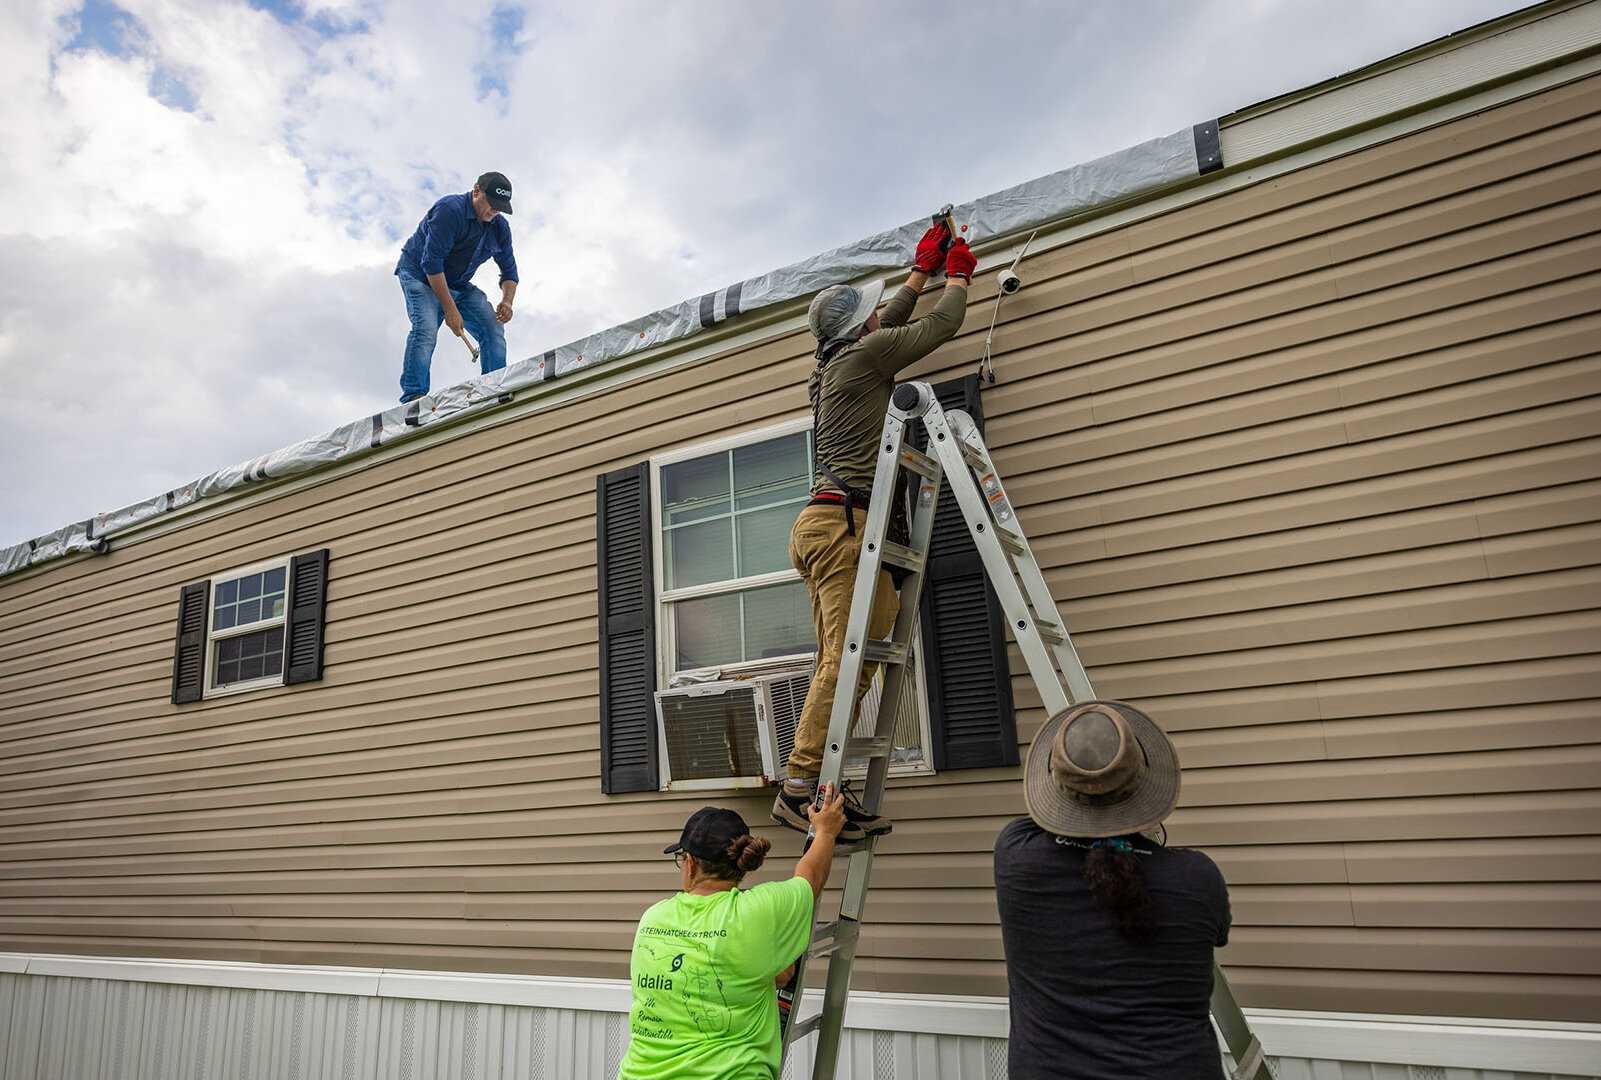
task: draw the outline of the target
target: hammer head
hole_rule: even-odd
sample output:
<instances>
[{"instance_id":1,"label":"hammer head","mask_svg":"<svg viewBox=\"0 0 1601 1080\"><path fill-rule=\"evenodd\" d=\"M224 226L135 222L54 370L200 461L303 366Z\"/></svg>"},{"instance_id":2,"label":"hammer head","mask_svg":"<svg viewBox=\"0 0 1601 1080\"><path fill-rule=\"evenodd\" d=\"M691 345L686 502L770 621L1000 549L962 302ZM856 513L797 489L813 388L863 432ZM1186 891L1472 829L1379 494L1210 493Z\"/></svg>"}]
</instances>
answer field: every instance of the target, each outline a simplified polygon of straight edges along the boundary
<instances>
[{"instance_id":1,"label":"hammer head","mask_svg":"<svg viewBox=\"0 0 1601 1080\"><path fill-rule=\"evenodd\" d=\"M956 234L956 228L952 214L953 204L947 203L938 211L932 215L932 225L937 226L942 224L946 227L948 235L941 243L941 250L948 252L954 242Z\"/></svg>"}]
</instances>

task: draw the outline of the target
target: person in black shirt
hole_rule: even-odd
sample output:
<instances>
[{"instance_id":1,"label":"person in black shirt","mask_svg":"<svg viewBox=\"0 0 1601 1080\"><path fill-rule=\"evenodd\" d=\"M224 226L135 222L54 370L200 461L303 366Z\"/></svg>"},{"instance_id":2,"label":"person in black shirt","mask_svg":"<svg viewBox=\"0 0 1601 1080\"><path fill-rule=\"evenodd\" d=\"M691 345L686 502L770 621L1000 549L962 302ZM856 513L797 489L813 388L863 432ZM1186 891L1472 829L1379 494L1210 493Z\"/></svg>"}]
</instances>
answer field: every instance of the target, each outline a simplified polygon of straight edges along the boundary
<instances>
[{"instance_id":1,"label":"person in black shirt","mask_svg":"<svg viewBox=\"0 0 1601 1080\"><path fill-rule=\"evenodd\" d=\"M1084 1080L1160 1077L1164 1080L1220 1080L1224 1076L1220 1046L1209 1017L1215 947L1226 945L1231 921L1226 886L1216 865L1200 851L1169 848L1149 836L1175 807L1181 780L1176 751L1166 734L1144 713L1124 703L1091 700L1050 717L1031 744L1024 770L1027 816L1008 823L995 844L994 871L1010 995L1010 1080L1065 1077Z\"/></svg>"}]
</instances>

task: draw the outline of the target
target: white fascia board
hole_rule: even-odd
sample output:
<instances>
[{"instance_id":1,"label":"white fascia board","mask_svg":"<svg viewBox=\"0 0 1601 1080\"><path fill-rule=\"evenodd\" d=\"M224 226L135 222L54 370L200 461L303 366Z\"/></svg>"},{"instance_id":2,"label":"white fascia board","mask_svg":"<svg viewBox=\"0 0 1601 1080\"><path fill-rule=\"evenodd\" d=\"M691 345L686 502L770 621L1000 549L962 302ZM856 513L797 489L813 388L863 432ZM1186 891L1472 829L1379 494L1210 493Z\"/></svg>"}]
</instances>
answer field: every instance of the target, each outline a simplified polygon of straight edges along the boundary
<instances>
[{"instance_id":1,"label":"white fascia board","mask_svg":"<svg viewBox=\"0 0 1601 1080\"><path fill-rule=\"evenodd\" d=\"M1550 5L1545 12L1524 12L1525 21L1506 26L1502 20L1455 34L1333 80L1244 109L1220 119L1220 139L1225 167L1263 159L1347 131L1371 125L1376 118L1399 116L1576 59L1601 45L1601 5L1591 0L1572 0L1566 5Z\"/></svg>"}]
</instances>

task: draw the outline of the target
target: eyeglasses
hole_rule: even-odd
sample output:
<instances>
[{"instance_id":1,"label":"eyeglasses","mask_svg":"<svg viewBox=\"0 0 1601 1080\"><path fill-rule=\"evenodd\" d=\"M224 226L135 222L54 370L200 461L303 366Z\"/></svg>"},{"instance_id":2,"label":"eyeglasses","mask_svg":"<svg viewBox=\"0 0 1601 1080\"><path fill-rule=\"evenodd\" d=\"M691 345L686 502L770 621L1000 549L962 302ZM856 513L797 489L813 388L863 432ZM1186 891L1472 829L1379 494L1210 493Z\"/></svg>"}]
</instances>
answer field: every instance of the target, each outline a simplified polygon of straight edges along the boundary
<instances>
[{"instance_id":1,"label":"eyeglasses","mask_svg":"<svg viewBox=\"0 0 1601 1080\"><path fill-rule=\"evenodd\" d=\"M676 867L680 868L684 865L685 853L681 851L674 854L674 861Z\"/></svg>"}]
</instances>

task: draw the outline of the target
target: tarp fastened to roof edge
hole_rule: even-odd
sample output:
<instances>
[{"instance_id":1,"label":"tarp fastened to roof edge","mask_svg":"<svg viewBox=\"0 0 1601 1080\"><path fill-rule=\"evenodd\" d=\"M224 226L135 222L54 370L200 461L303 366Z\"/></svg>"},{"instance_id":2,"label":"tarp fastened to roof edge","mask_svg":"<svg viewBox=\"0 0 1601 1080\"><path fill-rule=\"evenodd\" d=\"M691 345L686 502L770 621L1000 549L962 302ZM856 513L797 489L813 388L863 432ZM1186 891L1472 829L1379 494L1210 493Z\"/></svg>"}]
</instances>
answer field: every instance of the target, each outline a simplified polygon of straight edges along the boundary
<instances>
[{"instance_id":1,"label":"tarp fastened to roof edge","mask_svg":"<svg viewBox=\"0 0 1601 1080\"><path fill-rule=\"evenodd\" d=\"M907 268L929 218L915 221L641 317L529 359L335 429L257 459L214 472L183 487L0 550L0 575L75 552L104 552L113 534L196 502L253 485L307 473L477 411L505 394L694 335L740 314L805 297L836 281L852 281ZM1025 231L1154 193L1222 167L1215 120L956 206L955 219L969 226L967 237L976 241Z\"/></svg>"}]
</instances>

